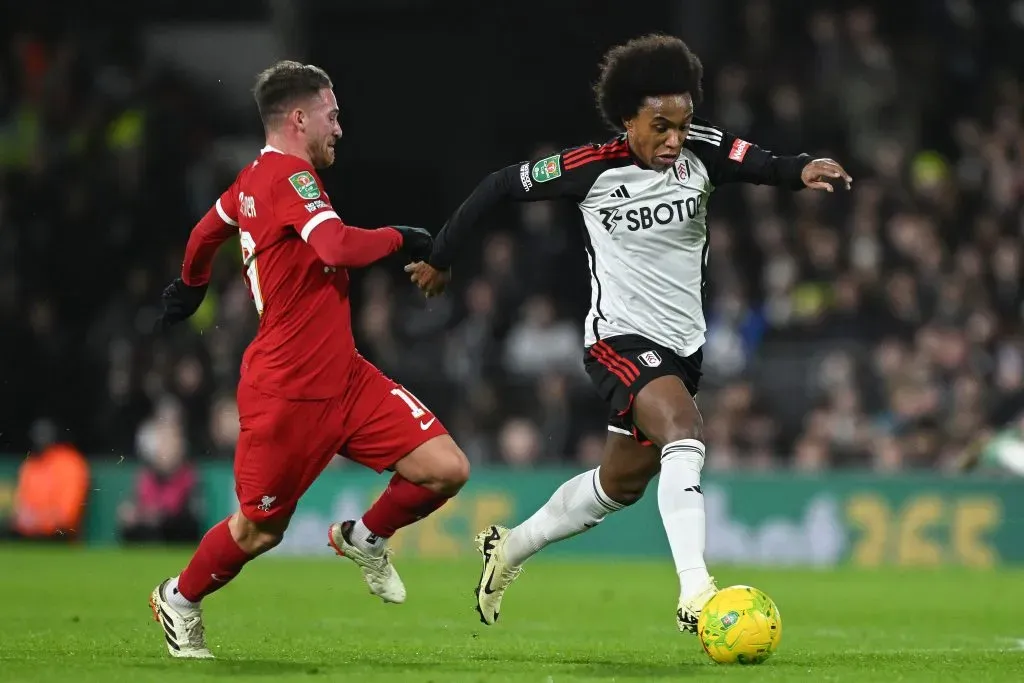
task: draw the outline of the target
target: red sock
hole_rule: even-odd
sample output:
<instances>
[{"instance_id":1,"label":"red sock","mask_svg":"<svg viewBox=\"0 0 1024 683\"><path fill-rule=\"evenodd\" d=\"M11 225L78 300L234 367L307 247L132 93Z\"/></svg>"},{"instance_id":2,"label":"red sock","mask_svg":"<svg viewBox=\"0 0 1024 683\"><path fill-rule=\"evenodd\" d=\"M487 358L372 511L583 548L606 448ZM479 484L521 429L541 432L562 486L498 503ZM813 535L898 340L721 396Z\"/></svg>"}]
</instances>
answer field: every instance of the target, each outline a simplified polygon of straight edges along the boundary
<instances>
[{"instance_id":1,"label":"red sock","mask_svg":"<svg viewBox=\"0 0 1024 683\"><path fill-rule=\"evenodd\" d=\"M238 574L242 568L252 557L241 548L233 538L228 526L227 518L210 529L203 538L188 565L179 577L177 587L181 596L192 602L197 602L224 586Z\"/></svg>"},{"instance_id":2,"label":"red sock","mask_svg":"<svg viewBox=\"0 0 1024 683\"><path fill-rule=\"evenodd\" d=\"M439 494L394 474L387 488L363 516L362 523L374 534L383 538L389 538L399 529L427 516L444 505L450 497Z\"/></svg>"}]
</instances>

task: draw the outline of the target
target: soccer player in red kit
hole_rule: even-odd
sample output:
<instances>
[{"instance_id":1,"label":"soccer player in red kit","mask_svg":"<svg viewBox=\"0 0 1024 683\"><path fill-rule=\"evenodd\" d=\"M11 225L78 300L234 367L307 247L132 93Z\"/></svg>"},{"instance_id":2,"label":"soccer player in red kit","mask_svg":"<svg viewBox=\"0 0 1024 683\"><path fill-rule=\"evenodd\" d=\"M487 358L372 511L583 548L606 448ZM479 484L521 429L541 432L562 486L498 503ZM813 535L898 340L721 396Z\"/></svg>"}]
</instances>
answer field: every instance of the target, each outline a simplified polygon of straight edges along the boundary
<instances>
[{"instance_id":1,"label":"soccer player in red kit","mask_svg":"<svg viewBox=\"0 0 1024 683\"><path fill-rule=\"evenodd\" d=\"M394 471L387 489L360 519L333 524L328 531L329 545L359 566L372 593L393 604L405 601L405 587L391 563L386 541L395 531L432 513L458 492L469 476L469 462L437 418L408 391L385 376L357 352L351 331L348 268L364 267L400 250L408 260L427 258L433 243L428 232L398 225L369 231L346 225L332 207L316 171L333 164L335 142L341 135L338 106L329 76L317 67L284 60L259 75L254 93L266 131L266 146L193 229L188 240L181 276L164 290L161 330L192 316L204 298L215 252L228 237L240 234L243 267L260 320L259 331L243 356L237 396L241 428L233 467L240 510L209 530L182 574L164 581L150 595L154 616L163 625L167 648L174 657L211 658L204 634L200 601L232 580L250 560L280 543L300 497L337 453L377 471Z\"/></svg>"}]
</instances>

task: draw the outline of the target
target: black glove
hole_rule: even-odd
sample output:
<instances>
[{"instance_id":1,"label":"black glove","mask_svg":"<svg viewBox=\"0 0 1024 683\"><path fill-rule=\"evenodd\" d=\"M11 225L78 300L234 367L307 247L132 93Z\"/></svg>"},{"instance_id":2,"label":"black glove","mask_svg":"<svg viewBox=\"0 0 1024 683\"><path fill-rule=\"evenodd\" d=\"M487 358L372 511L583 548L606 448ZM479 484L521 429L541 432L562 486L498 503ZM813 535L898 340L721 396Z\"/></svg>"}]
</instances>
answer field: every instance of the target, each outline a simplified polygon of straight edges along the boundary
<instances>
[{"instance_id":1,"label":"black glove","mask_svg":"<svg viewBox=\"0 0 1024 683\"><path fill-rule=\"evenodd\" d=\"M163 306L163 311L156 324L156 331L162 331L192 316L200 306L205 296L207 289L207 285L189 286L179 277L164 289L161 298Z\"/></svg>"},{"instance_id":2,"label":"black glove","mask_svg":"<svg viewBox=\"0 0 1024 683\"><path fill-rule=\"evenodd\" d=\"M403 240L401 251L411 262L421 261L425 261L431 253L433 248L433 239L429 232L422 228L407 226L396 225L391 227L395 228L402 236Z\"/></svg>"}]
</instances>

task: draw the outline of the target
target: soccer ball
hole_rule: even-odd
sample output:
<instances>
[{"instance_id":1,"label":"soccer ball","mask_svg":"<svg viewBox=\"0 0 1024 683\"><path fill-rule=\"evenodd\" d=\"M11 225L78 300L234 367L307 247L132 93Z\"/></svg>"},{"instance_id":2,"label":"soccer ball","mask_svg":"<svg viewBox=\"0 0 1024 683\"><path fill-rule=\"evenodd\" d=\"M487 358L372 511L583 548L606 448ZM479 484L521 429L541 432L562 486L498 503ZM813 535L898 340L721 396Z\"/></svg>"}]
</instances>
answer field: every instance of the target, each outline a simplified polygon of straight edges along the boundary
<instances>
[{"instance_id":1,"label":"soccer ball","mask_svg":"<svg viewBox=\"0 0 1024 683\"><path fill-rule=\"evenodd\" d=\"M778 647L782 631L781 617L775 603L764 592L749 586L738 585L725 588L716 593L702 609L697 626L699 637L704 650L715 662L722 663L757 664L767 659Z\"/></svg>"}]
</instances>

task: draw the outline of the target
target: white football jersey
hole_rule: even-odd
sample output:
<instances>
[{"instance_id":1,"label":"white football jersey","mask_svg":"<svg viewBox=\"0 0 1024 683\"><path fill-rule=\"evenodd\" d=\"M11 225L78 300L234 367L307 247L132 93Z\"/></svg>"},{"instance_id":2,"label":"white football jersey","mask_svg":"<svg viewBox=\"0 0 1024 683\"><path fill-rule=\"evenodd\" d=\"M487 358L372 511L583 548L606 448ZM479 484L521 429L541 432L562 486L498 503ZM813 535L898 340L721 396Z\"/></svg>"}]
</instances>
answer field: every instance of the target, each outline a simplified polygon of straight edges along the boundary
<instances>
[{"instance_id":1,"label":"white football jersey","mask_svg":"<svg viewBox=\"0 0 1024 683\"><path fill-rule=\"evenodd\" d=\"M780 157L695 118L677 162L661 172L642 166L631 153L624 134L602 145L576 147L542 159L526 161L494 173L458 209L436 239L431 263L441 268L450 265L456 235L482 215L499 197L523 201L566 198L575 200L581 212L587 237L587 253L591 275L591 306L586 320L586 346L617 335L638 334L683 356L690 356L704 344L707 327L703 307L709 252L707 203L715 186L729 182L744 182L801 188L800 172L810 156Z\"/></svg>"}]
</instances>

